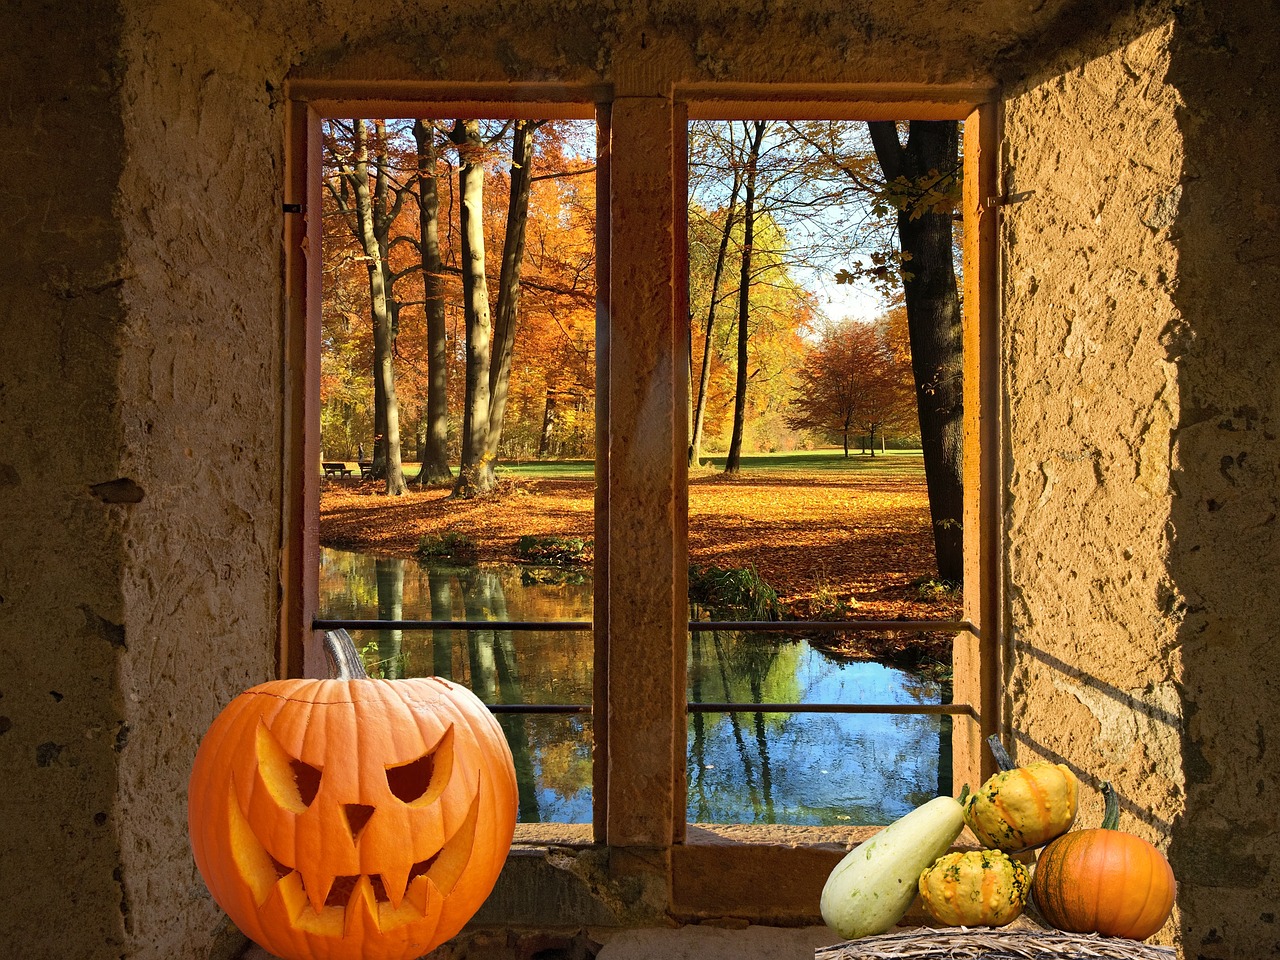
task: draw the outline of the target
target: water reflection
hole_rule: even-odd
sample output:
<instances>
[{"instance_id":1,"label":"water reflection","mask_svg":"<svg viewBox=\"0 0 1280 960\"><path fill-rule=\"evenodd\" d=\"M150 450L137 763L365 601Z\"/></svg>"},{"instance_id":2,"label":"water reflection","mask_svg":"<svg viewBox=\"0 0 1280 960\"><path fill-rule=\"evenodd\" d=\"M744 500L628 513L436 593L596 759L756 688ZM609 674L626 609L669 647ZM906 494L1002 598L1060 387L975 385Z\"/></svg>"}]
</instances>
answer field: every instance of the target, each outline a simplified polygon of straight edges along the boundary
<instances>
[{"instance_id":1,"label":"water reflection","mask_svg":"<svg viewBox=\"0 0 1280 960\"><path fill-rule=\"evenodd\" d=\"M688 818L691 822L819 824L887 823L934 795L950 792L950 720L934 716L691 712L688 723ZM516 567L448 567L325 549L320 565L320 609L322 617L347 619L590 620L592 605L590 577L562 578ZM438 675L470 687L486 703L591 703L593 654L591 633L440 630L352 632L371 675L387 677ZM940 703L951 698L945 685L879 664L835 662L804 642L726 632L696 632L689 639L688 696L693 703ZM504 714L499 717L517 765L521 822L580 822L591 821L591 721L589 715Z\"/></svg>"},{"instance_id":2,"label":"water reflection","mask_svg":"<svg viewBox=\"0 0 1280 960\"><path fill-rule=\"evenodd\" d=\"M761 712L691 714L687 765L689 821L713 823L854 824L890 822L935 795L950 793L950 719L924 715L789 713ZM695 703L848 703L913 704L945 702L951 696L944 684L876 663L842 663L829 659L804 642L721 632L698 633L690 638L689 699Z\"/></svg>"},{"instance_id":3,"label":"water reflection","mask_svg":"<svg viewBox=\"0 0 1280 960\"><path fill-rule=\"evenodd\" d=\"M322 617L346 619L591 620L591 584L534 583L517 568L426 566L411 561L323 549L320 566L320 609ZM487 703L591 703L592 682L591 633L437 629L428 631L351 631L371 676L388 678L437 675L466 686ZM591 720L589 715L502 715L498 717L512 751L519 785L520 822L582 823L591 821Z\"/></svg>"}]
</instances>

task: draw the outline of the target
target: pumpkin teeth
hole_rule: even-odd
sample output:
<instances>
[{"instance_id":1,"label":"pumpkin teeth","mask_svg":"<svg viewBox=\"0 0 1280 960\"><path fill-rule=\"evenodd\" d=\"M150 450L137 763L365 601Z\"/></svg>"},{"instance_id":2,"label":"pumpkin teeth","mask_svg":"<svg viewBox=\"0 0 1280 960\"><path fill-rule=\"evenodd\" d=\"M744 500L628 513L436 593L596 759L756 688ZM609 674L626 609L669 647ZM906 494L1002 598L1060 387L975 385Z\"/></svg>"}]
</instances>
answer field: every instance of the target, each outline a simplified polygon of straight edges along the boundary
<instances>
[{"instance_id":1,"label":"pumpkin teeth","mask_svg":"<svg viewBox=\"0 0 1280 960\"><path fill-rule=\"evenodd\" d=\"M396 907L385 901L379 903L377 917L379 929L384 932L426 918L433 905L438 918L442 899L437 895L433 898L429 882L425 876L421 876L409 885L402 903Z\"/></svg>"},{"instance_id":2,"label":"pumpkin teeth","mask_svg":"<svg viewBox=\"0 0 1280 960\"><path fill-rule=\"evenodd\" d=\"M284 905L291 922L297 924L309 905L306 888L300 873L296 870L279 879L274 888L275 894L279 896Z\"/></svg>"},{"instance_id":3,"label":"pumpkin teeth","mask_svg":"<svg viewBox=\"0 0 1280 960\"><path fill-rule=\"evenodd\" d=\"M383 871L380 876L381 884L386 896L386 900L395 908L399 908L404 897L410 878L410 870L408 864L402 869L396 865Z\"/></svg>"},{"instance_id":4,"label":"pumpkin teeth","mask_svg":"<svg viewBox=\"0 0 1280 960\"><path fill-rule=\"evenodd\" d=\"M314 912L319 914L330 900L330 894L336 879L333 875L313 863L303 867L295 868L295 873L299 874L301 883ZM350 887L339 891L340 901L328 905L344 906L350 891Z\"/></svg>"},{"instance_id":5,"label":"pumpkin teeth","mask_svg":"<svg viewBox=\"0 0 1280 960\"><path fill-rule=\"evenodd\" d=\"M378 904L372 883L367 875L362 875L357 878L346 906L343 936L359 940L364 929L381 929L378 920Z\"/></svg>"},{"instance_id":6,"label":"pumpkin teeth","mask_svg":"<svg viewBox=\"0 0 1280 960\"><path fill-rule=\"evenodd\" d=\"M424 874L416 878L410 883L405 891L404 898L408 903L422 915L426 915L430 903L431 893L428 880Z\"/></svg>"}]
</instances>

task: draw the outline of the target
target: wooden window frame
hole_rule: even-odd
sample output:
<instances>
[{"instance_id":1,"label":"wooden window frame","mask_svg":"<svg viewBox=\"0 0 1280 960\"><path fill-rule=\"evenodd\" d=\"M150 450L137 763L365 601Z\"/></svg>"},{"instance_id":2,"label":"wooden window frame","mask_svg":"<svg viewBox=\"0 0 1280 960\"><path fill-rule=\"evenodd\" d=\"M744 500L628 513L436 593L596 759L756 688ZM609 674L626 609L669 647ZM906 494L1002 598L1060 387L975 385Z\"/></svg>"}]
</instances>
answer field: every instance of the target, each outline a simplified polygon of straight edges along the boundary
<instances>
[{"instance_id":1,"label":"wooden window frame","mask_svg":"<svg viewBox=\"0 0 1280 960\"><path fill-rule=\"evenodd\" d=\"M954 638L954 701L971 709L953 723L954 782L980 783L994 768L984 739L1003 730L1003 638L1001 610L1001 397L997 240L999 112L993 89L968 87L677 85L639 88L294 81L287 90L284 260L286 421L279 673L286 676L319 675L325 670L317 633L310 629L317 603L319 470L319 362L320 258L306 255L320 246L320 193L320 122L336 116L447 116L595 118L600 132L597 225L601 269L597 298L597 419L593 823L563 840L655 855L666 875L669 914L683 918L732 915L760 921L794 922L811 917L822 882L851 832L759 828L707 836L686 831L687 450L686 303L687 132L689 119L949 119L964 120L964 390L965 588L963 618L972 628ZM759 884L760 877L789 878L787 883Z\"/></svg>"}]
</instances>

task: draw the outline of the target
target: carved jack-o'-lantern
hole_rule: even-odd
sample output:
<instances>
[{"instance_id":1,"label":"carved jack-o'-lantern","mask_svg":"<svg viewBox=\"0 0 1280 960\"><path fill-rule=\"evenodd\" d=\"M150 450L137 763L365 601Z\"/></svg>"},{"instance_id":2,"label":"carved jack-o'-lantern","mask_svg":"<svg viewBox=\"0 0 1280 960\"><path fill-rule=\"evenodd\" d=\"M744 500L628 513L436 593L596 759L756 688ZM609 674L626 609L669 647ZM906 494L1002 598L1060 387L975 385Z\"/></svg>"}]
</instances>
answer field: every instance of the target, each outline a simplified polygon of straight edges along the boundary
<instances>
[{"instance_id":1,"label":"carved jack-o'-lantern","mask_svg":"<svg viewBox=\"0 0 1280 960\"><path fill-rule=\"evenodd\" d=\"M390 681L368 679L345 631L326 637L326 649L337 666L338 680L277 680L256 686L235 698L213 723L199 748L189 784L189 827L196 863L213 897L245 934L280 957L322 960L405 960L418 957L457 933L490 893L511 844L518 805L511 751L491 713L470 691L436 677Z\"/></svg>"}]
</instances>

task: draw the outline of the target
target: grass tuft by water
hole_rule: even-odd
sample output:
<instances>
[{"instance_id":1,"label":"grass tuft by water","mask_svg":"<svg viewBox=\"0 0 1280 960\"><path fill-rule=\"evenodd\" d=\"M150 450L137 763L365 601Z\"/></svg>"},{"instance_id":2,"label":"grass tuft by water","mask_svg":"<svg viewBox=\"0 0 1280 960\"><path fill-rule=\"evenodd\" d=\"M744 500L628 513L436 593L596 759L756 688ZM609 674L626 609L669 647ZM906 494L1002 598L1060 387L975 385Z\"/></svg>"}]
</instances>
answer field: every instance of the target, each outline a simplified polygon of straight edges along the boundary
<instances>
[{"instance_id":1,"label":"grass tuft by water","mask_svg":"<svg viewBox=\"0 0 1280 960\"><path fill-rule=\"evenodd\" d=\"M689 602L708 611L734 613L747 620L774 621L781 618L781 609L777 592L761 577L753 566L738 568L721 568L714 565L701 566L691 565L688 570Z\"/></svg>"},{"instance_id":2,"label":"grass tuft by water","mask_svg":"<svg viewBox=\"0 0 1280 960\"><path fill-rule=\"evenodd\" d=\"M427 535L420 538L415 554L421 560L449 559L469 562L475 558L478 552L476 542L466 535L454 532L446 532L440 535Z\"/></svg>"},{"instance_id":3,"label":"grass tuft by water","mask_svg":"<svg viewBox=\"0 0 1280 960\"><path fill-rule=\"evenodd\" d=\"M523 561L536 564L545 564L561 566L590 564L593 559L594 542L592 538L552 535L523 535L518 538L515 549L516 555Z\"/></svg>"}]
</instances>

